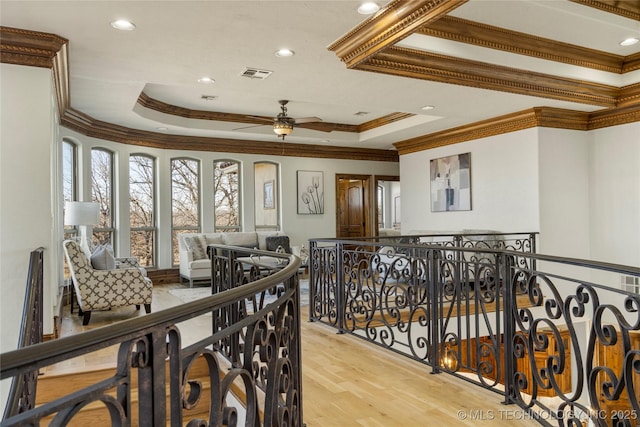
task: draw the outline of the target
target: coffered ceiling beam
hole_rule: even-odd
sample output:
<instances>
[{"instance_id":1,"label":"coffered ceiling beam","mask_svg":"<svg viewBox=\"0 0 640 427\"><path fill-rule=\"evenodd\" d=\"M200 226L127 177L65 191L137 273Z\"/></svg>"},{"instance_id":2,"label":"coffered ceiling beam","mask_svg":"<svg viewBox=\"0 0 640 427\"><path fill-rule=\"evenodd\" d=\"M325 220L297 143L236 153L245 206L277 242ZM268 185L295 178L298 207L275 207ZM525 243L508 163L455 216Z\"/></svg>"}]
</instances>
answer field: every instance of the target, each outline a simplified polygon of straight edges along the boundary
<instances>
[{"instance_id":1,"label":"coffered ceiling beam","mask_svg":"<svg viewBox=\"0 0 640 427\"><path fill-rule=\"evenodd\" d=\"M638 21L640 21L640 2L636 0L582 0L570 0L571 1L583 5L591 7L631 19Z\"/></svg>"},{"instance_id":2,"label":"coffered ceiling beam","mask_svg":"<svg viewBox=\"0 0 640 427\"><path fill-rule=\"evenodd\" d=\"M393 47L386 50L358 66L358 69L426 80L540 97L614 108L620 89L613 86L555 76L448 56L413 49Z\"/></svg>"},{"instance_id":3,"label":"coffered ceiling beam","mask_svg":"<svg viewBox=\"0 0 640 427\"><path fill-rule=\"evenodd\" d=\"M456 17L445 16L419 29L416 34L426 35L522 55L615 73L629 72L640 67L640 63L636 63L635 66L625 66L626 57L557 41L493 26Z\"/></svg>"},{"instance_id":4,"label":"coffered ceiling beam","mask_svg":"<svg viewBox=\"0 0 640 427\"><path fill-rule=\"evenodd\" d=\"M388 5L356 27L344 36L330 45L328 49L333 52L346 64L347 68L354 68L359 64L410 35L426 24L440 18L468 1L469 0L394 0Z\"/></svg>"}]
</instances>

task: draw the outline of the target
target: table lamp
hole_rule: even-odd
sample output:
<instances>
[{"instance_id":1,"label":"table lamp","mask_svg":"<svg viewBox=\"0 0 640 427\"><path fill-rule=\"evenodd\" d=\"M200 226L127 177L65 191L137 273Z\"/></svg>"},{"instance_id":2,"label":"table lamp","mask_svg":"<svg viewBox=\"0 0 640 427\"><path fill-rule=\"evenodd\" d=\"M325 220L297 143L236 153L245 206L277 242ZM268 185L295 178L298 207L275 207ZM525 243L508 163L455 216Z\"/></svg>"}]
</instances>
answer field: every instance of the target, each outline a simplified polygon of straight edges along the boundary
<instances>
[{"instance_id":1,"label":"table lamp","mask_svg":"<svg viewBox=\"0 0 640 427\"><path fill-rule=\"evenodd\" d=\"M87 254L91 253L88 241L88 236L89 232L88 227L98 224L99 220L99 203L87 202L67 201L65 204L64 225L79 226L80 242L81 249Z\"/></svg>"}]
</instances>

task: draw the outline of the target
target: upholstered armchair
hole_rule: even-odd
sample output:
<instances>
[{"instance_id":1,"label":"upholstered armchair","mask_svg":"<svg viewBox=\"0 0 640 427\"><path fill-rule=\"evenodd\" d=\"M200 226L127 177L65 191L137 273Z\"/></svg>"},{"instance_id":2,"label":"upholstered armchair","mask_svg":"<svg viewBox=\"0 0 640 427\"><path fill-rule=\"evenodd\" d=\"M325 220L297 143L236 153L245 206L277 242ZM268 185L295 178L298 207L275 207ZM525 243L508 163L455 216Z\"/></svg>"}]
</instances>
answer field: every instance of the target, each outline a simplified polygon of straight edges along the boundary
<instances>
[{"instance_id":1,"label":"upholstered armchair","mask_svg":"<svg viewBox=\"0 0 640 427\"><path fill-rule=\"evenodd\" d=\"M93 310L106 310L117 307L133 305L139 310L142 303L147 313L151 312L152 292L152 283L139 268L129 266L129 263L121 263L120 268L105 270L94 269L89 259L76 241L72 240L65 240L63 244L65 254L71 276L84 325L88 324Z\"/></svg>"}]
</instances>

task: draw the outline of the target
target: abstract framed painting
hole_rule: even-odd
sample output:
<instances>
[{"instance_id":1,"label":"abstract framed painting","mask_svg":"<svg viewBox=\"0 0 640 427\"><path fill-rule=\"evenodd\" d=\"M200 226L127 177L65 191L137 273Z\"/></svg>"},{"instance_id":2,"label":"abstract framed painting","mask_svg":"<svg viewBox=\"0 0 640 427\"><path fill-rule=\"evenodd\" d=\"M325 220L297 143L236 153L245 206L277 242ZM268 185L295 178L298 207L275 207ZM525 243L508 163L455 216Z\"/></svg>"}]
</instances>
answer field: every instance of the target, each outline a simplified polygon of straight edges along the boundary
<instances>
[{"instance_id":1,"label":"abstract framed painting","mask_svg":"<svg viewBox=\"0 0 640 427\"><path fill-rule=\"evenodd\" d=\"M324 196L323 171L305 171L299 170L297 173L297 214L324 214Z\"/></svg>"},{"instance_id":2,"label":"abstract framed painting","mask_svg":"<svg viewBox=\"0 0 640 427\"><path fill-rule=\"evenodd\" d=\"M461 211L466 211L471 210L471 184L470 153L465 153L430 160L430 176L431 212Z\"/></svg>"}]
</instances>

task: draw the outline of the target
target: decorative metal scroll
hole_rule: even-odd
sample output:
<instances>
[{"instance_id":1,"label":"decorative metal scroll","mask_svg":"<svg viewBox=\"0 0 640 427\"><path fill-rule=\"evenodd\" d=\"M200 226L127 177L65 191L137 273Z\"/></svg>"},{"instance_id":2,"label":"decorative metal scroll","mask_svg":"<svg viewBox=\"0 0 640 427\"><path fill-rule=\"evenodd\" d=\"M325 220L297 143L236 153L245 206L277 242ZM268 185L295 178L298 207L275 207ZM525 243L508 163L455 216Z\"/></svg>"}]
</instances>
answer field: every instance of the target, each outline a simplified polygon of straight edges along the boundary
<instances>
[{"instance_id":1,"label":"decorative metal scroll","mask_svg":"<svg viewBox=\"0 0 640 427\"><path fill-rule=\"evenodd\" d=\"M535 254L534 234L496 236L492 235L412 236L357 241L327 240L312 241L312 247L323 247L312 255L310 273L317 289L332 289L331 293L317 293L318 306L334 306L339 318L330 320L322 310L314 312L311 320L322 321L363 339L431 366L435 372L445 372L504 395L505 403L517 404L525 416L544 425L573 426L640 426L640 295L619 289L620 275L640 279L640 269ZM315 261L327 253L335 254L336 270L333 274L317 273L315 267L329 271L329 266Z\"/></svg>"},{"instance_id":2,"label":"decorative metal scroll","mask_svg":"<svg viewBox=\"0 0 640 427\"><path fill-rule=\"evenodd\" d=\"M22 349L0 355L2 379L7 378L115 344L119 344L116 369L113 375L95 384L80 388L58 399L4 419L1 425L6 426L87 424L83 409L91 405L104 408L103 413L111 426L141 425L204 426L302 426L301 363L298 270L297 258L279 255L285 262L268 271L255 265L247 268L236 256L234 247L221 247L228 251L227 256L218 256L219 251L209 251L214 266L212 296L128 321L39 345L37 360L28 362ZM180 330L176 325L200 317L212 317L210 333L199 331L203 339L184 347ZM137 388L138 404L132 398L132 391Z\"/></svg>"}]
</instances>

